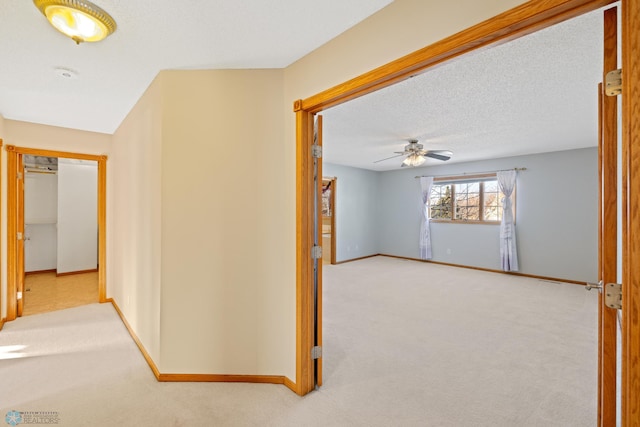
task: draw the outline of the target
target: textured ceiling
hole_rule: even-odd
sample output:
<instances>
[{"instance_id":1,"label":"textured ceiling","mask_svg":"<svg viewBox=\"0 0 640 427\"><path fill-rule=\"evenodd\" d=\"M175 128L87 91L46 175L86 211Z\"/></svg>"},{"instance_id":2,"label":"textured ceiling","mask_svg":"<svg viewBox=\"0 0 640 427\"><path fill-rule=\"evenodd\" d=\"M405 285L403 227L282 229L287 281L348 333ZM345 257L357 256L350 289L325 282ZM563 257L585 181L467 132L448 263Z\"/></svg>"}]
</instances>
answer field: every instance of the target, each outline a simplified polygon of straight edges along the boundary
<instances>
[{"instance_id":1,"label":"textured ceiling","mask_svg":"<svg viewBox=\"0 0 640 427\"><path fill-rule=\"evenodd\" d=\"M417 138L428 149L445 149L454 151L450 163L597 146L597 86L602 74L602 13L598 11L546 29L499 46L473 53L393 86L324 111L323 136L325 162L381 171L401 168L402 157L377 163L373 161L392 156L395 151L402 151L408 139ZM436 160L428 159L424 166L442 164Z\"/></svg>"},{"instance_id":2,"label":"textured ceiling","mask_svg":"<svg viewBox=\"0 0 640 427\"><path fill-rule=\"evenodd\" d=\"M5 118L112 134L159 71L165 69L190 68L284 68L388 4L393 0L279 0L275 1L253 0L156 0L152 1L128 0L123 1L93 0L96 4L109 12L117 22L118 30L103 42L78 45L52 28L30 0L0 0L0 112ZM65 79L53 72L56 67L71 69L77 73L77 79Z\"/></svg>"}]
</instances>

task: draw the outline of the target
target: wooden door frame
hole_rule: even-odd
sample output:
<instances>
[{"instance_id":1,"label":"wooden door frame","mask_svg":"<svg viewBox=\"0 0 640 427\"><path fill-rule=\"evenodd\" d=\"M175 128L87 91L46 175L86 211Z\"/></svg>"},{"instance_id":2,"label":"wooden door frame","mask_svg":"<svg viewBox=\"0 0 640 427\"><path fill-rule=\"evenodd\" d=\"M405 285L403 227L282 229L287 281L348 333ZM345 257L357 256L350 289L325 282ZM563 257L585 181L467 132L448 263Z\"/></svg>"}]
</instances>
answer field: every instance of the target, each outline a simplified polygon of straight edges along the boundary
<instances>
[{"instance_id":1,"label":"wooden door frame","mask_svg":"<svg viewBox=\"0 0 640 427\"><path fill-rule=\"evenodd\" d=\"M331 255L330 264L335 265L336 263L336 235L335 230L336 216L335 205L336 195L337 181L337 177L323 177L321 181L329 181L331 186L330 204L332 213L331 216L330 227L331 225Z\"/></svg>"},{"instance_id":2,"label":"wooden door frame","mask_svg":"<svg viewBox=\"0 0 640 427\"><path fill-rule=\"evenodd\" d=\"M5 300L5 296L2 294L1 289L1 285L0 287L0 330L2 330L5 320L6 322L6 317L3 317L2 314L3 301ZM4 145L3 140L4 139L0 138L0 190L2 187L2 171L3 173L2 164L2 148ZM0 258L1 260L2 251L0 248ZM2 235L0 232L0 242L2 239Z\"/></svg>"},{"instance_id":3,"label":"wooden door frame","mask_svg":"<svg viewBox=\"0 0 640 427\"><path fill-rule=\"evenodd\" d=\"M7 304L7 321L15 320L18 314L18 303L17 296L19 281L20 267L19 245L17 239L17 233L20 229L24 229L24 218L20 219L18 213L19 202L18 185L18 155L28 155L97 161L98 171L98 219L98 275L99 303L107 302L106 293L106 168L107 156L20 147L6 145L7 155L7 292L6 296ZM22 271L25 265L22 261Z\"/></svg>"},{"instance_id":4,"label":"wooden door frame","mask_svg":"<svg viewBox=\"0 0 640 427\"><path fill-rule=\"evenodd\" d=\"M622 159L623 166L622 177L622 223L623 269L622 290L623 294L622 329L622 423L624 427L640 425L640 265L637 261L640 257L640 172L640 107L640 2L633 0L622 0L622 66L624 78L622 86Z\"/></svg>"},{"instance_id":5,"label":"wooden door frame","mask_svg":"<svg viewBox=\"0 0 640 427\"><path fill-rule=\"evenodd\" d=\"M313 139L313 115L323 110L415 76L434 66L474 50L500 44L614 3L614 0L541 0L528 2L408 55L303 100L295 100L293 107L296 117L296 212L297 218L296 231L296 393L303 395L313 390L313 363L311 358L312 334L312 300L310 296L313 264L310 256L313 239L313 184L311 150ZM640 263L633 264L632 259L640 259L640 237L634 240L630 236L640 236L640 174L634 176L633 171L640 170L640 31L640 2L622 0L622 53L624 74L622 115L623 119L623 288L624 296L622 366L623 373L622 396L623 403L622 416L624 426L640 422L640 402L632 396L640 396L640 296Z\"/></svg>"},{"instance_id":6,"label":"wooden door frame","mask_svg":"<svg viewBox=\"0 0 640 427\"><path fill-rule=\"evenodd\" d=\"M606 96L604 92L604 84L600 83L598 87L599 136L598 151L599 187L599 279L605 283L617 283L618 251L617 247L618 215L618 124L617 97ZM615 426L617 419L617 348L618 310L606 306L603 291L598 294L598 334L599 338L598 365L598 427ZM617 8L609 8L603 12L604 29L603 40L603 82L607 72L618 68L618 13Z\"/></svg>"},{"instance_id":7,"label":"wooden door frame","mask_svg":"<svg viewBox=\"0 0 640 427\"><path fill-rule=\"evenodd\" d=\"M315 293L315 305L314 309L315 313L315 317L313 320L314 331L313 332L316 336L314 346L322 347L322 303L323 263L323 259L319 258L316 263L317 273L317 287ZM322 249L322 227L323 223L322 216L322 199L323 165L321 158L319 158L317 164L316 178L317 183L316 187L317 217L317 243ZM317 138L315 142L319 147L323 147L323 115L316 115L315 131L317 131ZM322 357L319 357L315 362L313 369L314 375L314 385L322 386Z\"/></svg>"},{"instance_id":8,"label":"wooden door frame","mask_svg":"<svg viewBox=\"0 0 640 427\"><path fill-rule=\"evenodd\" d=\"M20 175L20 179L16 179L16 222L17 232L23 237L20 239L16 239L16 254L18 254L16 261L16 293L21 296L17 301L16 313L18 318L23 315L24 297L24 287L25 273L24 269L25 265L24 260L24 237L25 232L24 215L24 184L25 180L24 171L24 156L16 156L15 162L18 174L11 174L14 176ZM13 233L10 235L14 236L17 234Z\"/></svg>"}]
</instances>

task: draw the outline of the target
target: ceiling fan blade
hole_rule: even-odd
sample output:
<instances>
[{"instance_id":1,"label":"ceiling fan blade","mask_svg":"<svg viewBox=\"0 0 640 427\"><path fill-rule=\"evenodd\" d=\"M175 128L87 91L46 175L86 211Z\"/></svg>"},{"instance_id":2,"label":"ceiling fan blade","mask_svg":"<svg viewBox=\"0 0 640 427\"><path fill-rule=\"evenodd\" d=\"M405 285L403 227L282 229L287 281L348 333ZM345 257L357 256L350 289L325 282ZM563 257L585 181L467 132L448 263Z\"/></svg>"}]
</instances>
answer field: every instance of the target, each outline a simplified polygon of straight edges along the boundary
<instances>
[{"instance_id":1,"label":"ceiling fan blade","mask_svg":"<svg viewBox=\"0 0 640 427\"><path fill-rule=\"evenodd\" d=\"M376 163L391 159L399 157L404 155L404 153L400 153L400 154L386 158L375 161L372 163Z\"/></svg>"},{"instance_id":2,"label":"ceiling fan blade","mask_svg":"<svg viewBox=\"0 0 640 427\"><path fill-rule=\"evenodd\" d=\"M453 153L451 151L445 150L432 150L434 151L429 151L423 156L443 161L446 161L450 159Z\"/></svg>"}]
</instances>

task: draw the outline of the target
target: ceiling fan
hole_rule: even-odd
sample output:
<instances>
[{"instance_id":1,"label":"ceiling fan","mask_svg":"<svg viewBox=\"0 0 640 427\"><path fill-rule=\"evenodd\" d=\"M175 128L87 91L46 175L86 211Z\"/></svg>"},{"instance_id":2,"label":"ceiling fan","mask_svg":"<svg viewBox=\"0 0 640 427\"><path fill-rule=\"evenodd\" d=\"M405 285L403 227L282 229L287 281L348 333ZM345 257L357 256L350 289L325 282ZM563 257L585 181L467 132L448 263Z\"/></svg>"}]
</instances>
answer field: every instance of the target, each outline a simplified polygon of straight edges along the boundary
<instances>
[{"instance_id":1,"label":"ceiling fan","mask_svg":"<svg viewBox=\"0 0 640 427\"><path fill-rule=\"evenodd\" d=\"M405 167L409 166L413 167L421 165L425 162L427 157L443 161L449 160L452 156L452 152L448 150L425 150L422 144L419 144L417 139L408 140L409 144L405 146L403 152L395 152L396 155L373 162L376 163L403 156L407 156L405 160L403 161L401 166Z\"/></svg>"}]
</instances>

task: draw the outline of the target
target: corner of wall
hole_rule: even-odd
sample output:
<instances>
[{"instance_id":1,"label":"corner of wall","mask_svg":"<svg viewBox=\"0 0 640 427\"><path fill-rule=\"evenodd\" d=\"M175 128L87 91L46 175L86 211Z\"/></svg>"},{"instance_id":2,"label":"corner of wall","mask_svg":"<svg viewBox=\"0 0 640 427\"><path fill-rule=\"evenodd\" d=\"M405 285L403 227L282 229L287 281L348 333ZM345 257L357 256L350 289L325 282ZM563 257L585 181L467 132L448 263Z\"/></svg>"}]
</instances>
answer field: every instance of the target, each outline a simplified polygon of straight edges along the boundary
<instances>
[{"instance_id":1,"label":"corner of wall","mask_svg":"<svg viewBox=\"0 0 640 427\"><path fill-rule=\"evenodd\" d=\"M108 296L114 300L130 327L153 360L158 364L160 343L160 241L161 237L159 200L161 185L160 159L162 118L161 91L161 72L151 83L114 133L108 173L108 258Z\"/></svg>"},{"instance_id":2,"label":"corner of wall","mask_svg":"<svg viewBox=\"0 0 640 427\"><path fill-rule=\"evenodd\" d=\"M295 328L288 329L295 321L295 295L289 291L294 288L295 274L290 262L295 259L295 233L293 212L287 212L289 193L293 170L283 166L294 163L287 152L282 105L284 71L279 69L251 70L171 70L160 73L162 99L161 210L162 214L161 357L160 371L180 374L259 375L292 375L295 371ZM277 191L259 191L260 181L275 186ZM277 251L272 250L274 243L282 241L293 243L279 246ZM255 206L267 207L258 215L253 214ZM260 260L250 257L250 253L262 253ZM175 348L190 348L191 352L177 352ZM199 324L198 331L191 328L192 324Z\"/></svg>"}]
</instances>

